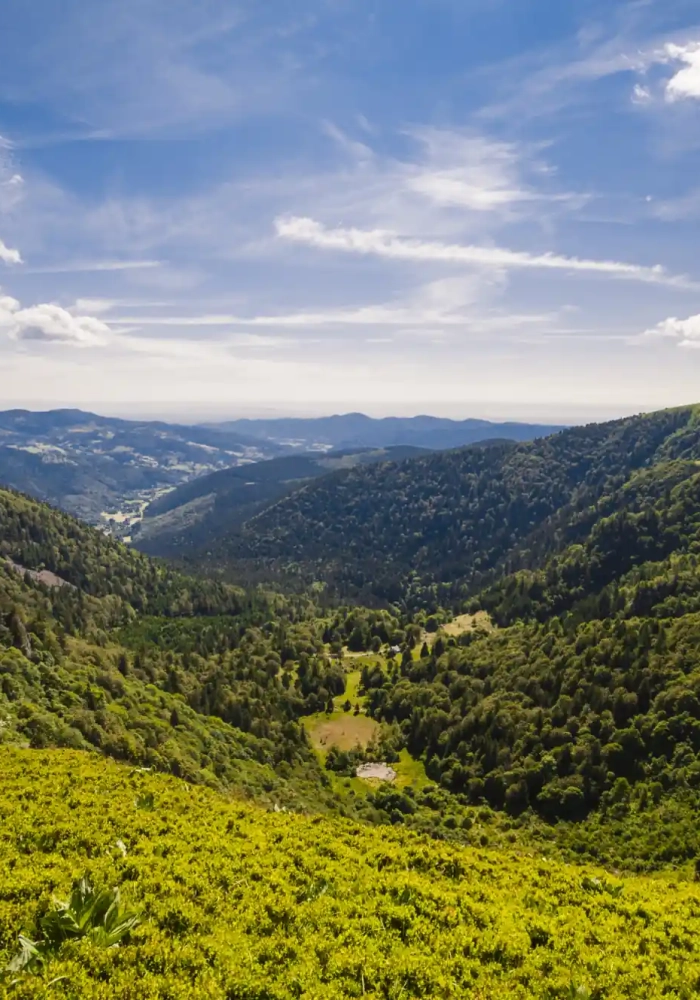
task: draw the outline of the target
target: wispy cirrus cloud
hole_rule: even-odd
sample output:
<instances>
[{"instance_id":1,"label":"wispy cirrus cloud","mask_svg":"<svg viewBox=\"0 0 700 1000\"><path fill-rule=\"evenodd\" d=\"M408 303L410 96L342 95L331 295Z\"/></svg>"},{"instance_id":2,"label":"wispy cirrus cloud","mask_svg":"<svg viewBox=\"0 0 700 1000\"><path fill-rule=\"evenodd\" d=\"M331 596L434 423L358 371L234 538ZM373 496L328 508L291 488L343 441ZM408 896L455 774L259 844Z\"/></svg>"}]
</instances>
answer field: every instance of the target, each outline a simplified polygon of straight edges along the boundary
<instances>
[{"instance_id":1,"label":"wispy cirrus cloud","mask_svg":"<svg viewBox=\"0 0 700 1000\"><path fill-rule=\"evenodd\" d=\"M696 289L700 287L685 276L669 274L661 265L647 266L617 261L575 258L550 252L539 254L491 246L449 244L401 236L394 232L382 230L364 230L344 227L328 228L311 218L289 217L276 219L276 231L279 238L319 249L377 256L396 260L459 264L485 268L558 270L573 273L584 273L682 288Z\"/></svg>"},{"instance_id":2,"label":"wispy cirrus cloud","mask_svg":"<svg viewBox=\"0 0 700 1000\"><path fill-rule=\"evenodd\" d=\"M422 156L413 164L396 165L395 171L407 192L417 194L441 207L460 208L473 212L497 213L535 203L565 203L580 206L588 200L588 194L563 192L535 186L533 174L541 184L548 171L536 147L525 144L494 140L482 135L453 129L415 128L407 133L420 144Z\"/></svg>"},{"instance_id":3,"label":"wispy cirrus cloud","mask_svg":"<svg viewBox=\"0 0 700 1000\"><path fill-rule=\"evenodd\" d=\"M223 328L228 331L238 328L248 329L258 327L281 330L295 328L303 331L310 328L367 327L459 327L508 328L547 322L553 318L551 314L524 312L519 314L485 309L484 300L490 290L497 292L500 283L474 276L445 278L425 283L404 296L390 301L358 306L351 306L246 315L239 313L168 313L135 315L120 313L112 318L115 323L125 323L135 328ZM109 303L97 303L108 313Z\"/></svg>"},{"instance_id":4,"label":"wispy cirrus cloud","mask_svg":"<svg viewBox=\"0 0 700 1000\"><path fill-rule=\"evenodd\" d=\"M162 266L162 262L155 260L123 260L103 261L97 260L95 261L72 261L42 266L27 268L25 273L36 274L90 273L128 271L158 268Z\"/></svg>"},{"instance_id":5,"label":"wispy cirrus cloud","mask_svg":"<svg viewBox=\"0 0 700 1000\"><path fill-rule=\"evenodd\" d=\"M553 315L544 313L498 314L487 315L483 311L471 313L451 313L438 310L418 310L407 305L393 307L380 305L355 308L285 314L244 317L232 314L181 316L131 316L119 317L119 322L127 324L134 328L147 327L207 328L220 327L231 329L239 327L261 327L274 329L293 328L304 330L311 328L340 327L395 327L409 329L424 327L451 327L508 330L528 324L539 325L552 321Z\"/></svg>"}]
</instances>

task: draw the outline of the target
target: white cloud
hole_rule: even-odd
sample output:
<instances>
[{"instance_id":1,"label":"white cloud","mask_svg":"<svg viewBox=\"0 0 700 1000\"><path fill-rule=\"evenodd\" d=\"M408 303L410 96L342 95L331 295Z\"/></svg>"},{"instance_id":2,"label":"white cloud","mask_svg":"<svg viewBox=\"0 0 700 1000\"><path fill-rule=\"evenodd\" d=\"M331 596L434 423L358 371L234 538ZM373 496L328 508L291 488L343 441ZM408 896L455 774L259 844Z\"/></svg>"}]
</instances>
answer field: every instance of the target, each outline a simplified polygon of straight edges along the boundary
<instances>
[{"instance_id":1,"label":"white cloud","mask_svg":"<svg viewBox=\"0 0 700 1000\"><path fill-rule=\"evenodd\" d=\"M7 170L2 168L4 164L0 163L0 211L5 212L10 211L21 202L24 194L24 179L19 173L11 173ZM1 179L4 175L5 179Z\"/></svg>"},{"instance_id":2,"label":"white cloud","mask_svg":"<svg viewBox=\"0 0 700 1000\"><path fill-rule=\"evenodd\" d=\"M541 158L540 146L530 144L500 141L472 130L416 126L404 130L402 138L412 140L416 147L402 156L381 156L363 144L337 141L346 154L354 154L354 170L332 177L315 177L310 190L314 205L342 217L348 213L367 222L393 227L410 221L431 232L454 231L469 221L470 226L483 228L526 216L535 216L540 222L546 206L575 209L586 203L589 195L556 190L551 180L555 173ZM297 185L295 201L299 204L299 189Z\"/></svg>"},{"instance_id":3,"label":"white cloud","mask_svg":"<svg viewBox=\"0 0 700 1000\"><path fill-rule=\"evenodd\" d=\"M636 83L633 89L632 96L632 102L635 104L646 104L651 101L652 97L650 89L646 86Z\"/></svg>"},{"instance_id":4,"label":"white cloud","mask_svg":"<svg viewBox=\"0 0 700 1000\"><path fill-rule=\"evenodd\" d=\"M41 266L28 269L28 273L39 274L80 273L122 271L150 269L161 267L161 262L156 260L116 260L114 261L82 261L68 262L61 264Z\"/></svg>"},{"instance_id":5,"label":"white cloud","mask_svg":"<svg viewBox=\"0 0 700 1000\"><path fill-rule=\"evenodd\" d=\"M276 231L280 238L321 249L371 255L400 260L460 264L484 268L525 269L541 269L591 273L655 284L664 284L679 287L695 287L686 277L670 275L660 264L651 267L608 260L593 260L568 257L552 253L534 254L492 246L478 246L442 243L404 237L388 230L364 230L340 227L331 230L311 218L289 217L276 219Z\"/></svg>"},{"instance_id":6,"label":"white cloud","mask_svg":"<svg viewBox=\"0 0 700 1000\"><path fill-rule=\"evenodd\" d=\"M681 63L681 68L676 68L674 74L660 85L667 104L689 99L700 99L700 41L686 41L682 43L669 42L655 49L649 49L643 56L642 60L636 67L637 71L646 74L655 66L677 66ZM634 85L632 93L632 102L638 105L651 104L655 98L652 86L639 82Z\"/></svg>"},{"instance_id":7,"label":"white cloud","mask_svg":"<svg viewBox=\"0 0 700 1000\"><path fill-rule=\"evenodd\" d=\"M86 313L93 314L101 314L112 311L118 304L118 300L91 298L78 298L73 306L69 310L73 315Z\"/></svg>"},{"instance_id":8,"label":"white cloud","mask_svg":"<svg viewBox=\"0 0 700 1000\"><path fill-rule=\"evenodd\" d=\"M0 238L0 260L7 264L18 264L22 262L22 258L18 250L8 247Z\"/></svg>"},{"instance_id":9,"label":"white cloud","mask_svg":"<svg viewBox=\"0 0 700 1000\"><path fill-rule=\"evenodd\" d=\"M641 337L642 340L657 339L669 339L674 340L682 347L700 348L700 314L683 319L679 319L675 317L669 317L654 327L644 332Z\"/></svg>"},{"instance_id":10,"label":"white cloud","mask_svg":"<svg viewBox=\"0 0 700 1000\"><path fill-rule=\"evenodd\" d=\"M665 54L671 61L684 63L683 67L667 82L665 91L667 100L671 102L689 98L700 99L700 42L692 42L684 45L670 44L665 45Z\"/></svg>"},{"instance_id":11,"label":"white cloud","mask_svg":"<svg viewBox=\"0 0 700 1000\"><path fill-rule=\"evenodd\" d=\"M24 179L16 169L12 144L0 134L0 212L4 213L9 211L17 205L22 199L24 191Z\"/></svg>"},{"instance_id":12,"label":"white cloud","mask_svg":"<svg viewBox=\"0 0 700 1000\"><path fill-rule=\"evenodd\" d=\"M434 326L466 326L476 323L479 327L496 326L506 328L529 323L538 324L551 319L551 314L539 313L476 315L449 312L439 308L429 309L397 304L396 306L374 305L355 308L328 310L321 312L304 312L285 314L242 317L234 314L182 316L127 316L118 318L120 323L126 323L133 327L175 327L179 328L232 327L299 328L345 326L392 326L411 327Z\"/></svg>"},{"instance_id":13,"label":"white cloud","mask_svg":"<svg viewBox=\"0 0 700 1000\"><path fill-rule=\"evenodd\" d=\"M522 155L514 144L490 141L482 137L464 135L450 130L420 129L411 134L423 145L424 157L415 165L403 165L403 180L406 190L417 194L440 206L458 207L477 212L498 211L516 203L532 200L535 196L526 187L521 177Z\"/></svg>"},{"instance_id":14,"label":"white cloud","mask_svg":"<svg viewBox=\"0 0 700 1000\"><path fill-rule=\"evenodd\" d=\"M58 342L80 346L98 346L106 344L110 340L111 332L107 325L95 317L74 314L55 304L48 303L22 308L19 301L9 296L2 296L0 300L0 330L13 341L33 341Z\"/></svg>"},{"instance_id":15,"label":"white cloud","mask_svg":"<svg viewBox=\"0 0 700 1000\"><path fill-rule=\"evenodd\" d=\"M464 209L473 212L501 212L530 202L585 202L587 196L536 190L526 178L527 172L545 175L552 171L545 165L536 160L535 151L511 142L496 141L476 134L467 134L453 129L420 128L407 133L421 144L423 155L415 164L396 164L399 181L408 193L417 194L440 207Z\"/></svg>"},{"instance_id":16,"label":"white cloud","mask_svg":"<svg viewBox=\"0 0 700 1000\"><path fill-rule=\"evenodd\" d=\"M395 327L415 330L419 328L462 328L466 330L511 329L528 325L549 323L553 317L552 313L504 312L486 309L483 300L490 288L497 290L499 282L485 282L478 276L441 279L427 283L404 297L388 302L357 306L244 316L232 313L187 315L177 314L164 315L120 316L118 320L134 327L193 328L241 328L296 329L355 327ZM255 340L251 338L249 346L255 346Z\"/></svg>"}]
</instances>

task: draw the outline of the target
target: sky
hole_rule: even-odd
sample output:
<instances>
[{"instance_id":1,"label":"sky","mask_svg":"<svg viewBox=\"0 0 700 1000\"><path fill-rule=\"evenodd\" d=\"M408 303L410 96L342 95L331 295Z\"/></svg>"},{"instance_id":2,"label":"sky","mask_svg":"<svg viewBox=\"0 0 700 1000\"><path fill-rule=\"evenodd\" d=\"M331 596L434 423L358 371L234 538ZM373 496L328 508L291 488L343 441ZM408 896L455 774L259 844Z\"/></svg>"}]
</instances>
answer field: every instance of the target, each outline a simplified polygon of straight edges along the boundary
<instances>
[{"instance_id":1,"label":"sky","mask_svg":"<svg viewBox=\"0 0 700 1000\"><path fill-rule=\"evenodd\" d=\"M0 36L0 407L78 406L112 414L187 419L342 412L578 422L700 401L700 10L696 0L300 0L32 0L2 0Z\"/></svg>"}]
</instances>

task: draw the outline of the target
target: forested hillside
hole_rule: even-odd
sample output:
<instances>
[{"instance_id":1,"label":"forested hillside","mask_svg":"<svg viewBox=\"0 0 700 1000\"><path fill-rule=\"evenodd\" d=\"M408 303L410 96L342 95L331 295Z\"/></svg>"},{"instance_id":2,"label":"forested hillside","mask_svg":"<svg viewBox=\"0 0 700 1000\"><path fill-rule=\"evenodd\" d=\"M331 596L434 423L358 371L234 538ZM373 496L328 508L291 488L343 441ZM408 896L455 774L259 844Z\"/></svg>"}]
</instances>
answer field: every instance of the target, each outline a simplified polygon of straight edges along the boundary
<instances>
[{"instance_id":1,"label":"forested hillside","mask_svg":"<svg viewBox=\"0 0 700 1000\"><path fill-rule=\"evenodd\" d=\"M157 556L184 556L208 544L216 544L219 537L249 519L262 509L311 481L334 471L380 462L403 459L421 454L425 450L411 447L393 447L356 451L291 455L229 468L195 479L167 493L150 503L134 534L134 544L141 550Z\"/></svg>"},{"instance_id":2,"label":"forested hillside","mask_svg":"<svg viewBox=\"0 0 700 1000\"><path fill-rule=\"evenodd\" d=\"M365 668L363 675L370 710L376 718L399 725L410 753L424 759L428 775L443 787L472 803L484 802L517 818L529 811L547 821L573 821L572 826L555 828L562 847L608 862L639 867L670 860L678 862L700 855L696 818L700 796L700 615L691 614L669 620L640 619L595 621L578 626L555 619L543 625L514 627L487 633L469 632L456 644L439 639L417 659L407 658L391 669Z\"/></svg>"},{"instance_id":3,"label":"forested hillside","mask_svg":"<svg viewBox=\"0 0 700 1000\"><path fill-rule=\"evenodd\" d=\"M302 716L324 709L330 696L344 690L344 676L328 658L321 636L323 625L312 617L313 604L303 600L293 602L261 593L248 595L226 584L181 576L55 510L5 490L0 495L0 741L25 740L33 746L94 747L116 758L175 773L195 782L234 788L258 797L274 796L310 808L322 808L326 796L320 771L300 723Z\"/></svg>"},{"instance_id":4,"label":"forested hillside","mask_svg":"<svg viewBox=\"0 0 700 1000\"><path fill-rule=\"evenodd\" d=\"M543 620L570 611L580 618L604 618L611 614L667 616L700 609L700 584L697 571L697 558L700 551L700 469L697 461L680 460L658 463L633 474L621 487L603 495L594 506L582 506L557 533L556 543L560 551L542 561L542 555L552 543L545 535L523 560L539 568L522 570L503 578L479 597L481 606L488 609L502 625L521 617Z\"/></svg>"},{"instance_id":5,"label":"forested hillside","mask_svg":"<svg viewBox=\"0 0 700 1000\"><path fill-rule=\"evenodd\" d=\"M544 565L548 557L587 537L598 520L624 510L628 501L644 512L656 490L665 491L692 477L692 463L700 457L700 422L695 408L685 408L567 430L531 444L474 447L399 463L352 470L325 478L288 497L246 524L241 532L222 536L201 555L213 563L232 565L239 579L274 575L288 586L301 587L322 580L336 593L369 602L402 602L412 608L459 604L485 587L498 574ZM618 574L646 558L644 549L624 556ZM671 536L654 551L673 552ZM630 479L648 468L649 478Z\"/></svg>"}]
</instances>

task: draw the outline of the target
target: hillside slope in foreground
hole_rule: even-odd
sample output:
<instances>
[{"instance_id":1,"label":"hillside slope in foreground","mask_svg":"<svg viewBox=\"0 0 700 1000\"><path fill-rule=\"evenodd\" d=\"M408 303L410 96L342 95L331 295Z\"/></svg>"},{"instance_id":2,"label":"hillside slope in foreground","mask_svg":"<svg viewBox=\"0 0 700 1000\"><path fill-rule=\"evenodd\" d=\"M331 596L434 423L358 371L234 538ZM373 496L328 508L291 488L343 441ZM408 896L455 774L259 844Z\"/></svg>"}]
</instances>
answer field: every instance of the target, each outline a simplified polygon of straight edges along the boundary
<instances>
[{"instance_id":1,"label":"hillside slope in foreground","mask_svg":"<svg viewBox=\"0 0 700 1000\"><path fill-rule=\"evenodd\" d=\"M531 856L454 848L396 830L376 830L345 821L270 812L177 781L76 751L35 751L0 749L0 965L16 954L21 930L36 938L38 920L69 894L73 880L86 874L95 887L120 886L123 901L138 911L142 922L119 947L103 948L88 939L64 945L39 973L5 973L0 995L27 999L42 996L88 1000L192 1000L271 1000L364 997L404 1000L427 997L490 1000L694 997L700 988L700 887L688 882L632 877L624 879Z\"/></svg>"}]
</instances>

